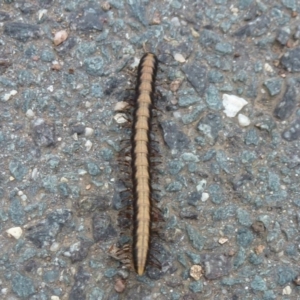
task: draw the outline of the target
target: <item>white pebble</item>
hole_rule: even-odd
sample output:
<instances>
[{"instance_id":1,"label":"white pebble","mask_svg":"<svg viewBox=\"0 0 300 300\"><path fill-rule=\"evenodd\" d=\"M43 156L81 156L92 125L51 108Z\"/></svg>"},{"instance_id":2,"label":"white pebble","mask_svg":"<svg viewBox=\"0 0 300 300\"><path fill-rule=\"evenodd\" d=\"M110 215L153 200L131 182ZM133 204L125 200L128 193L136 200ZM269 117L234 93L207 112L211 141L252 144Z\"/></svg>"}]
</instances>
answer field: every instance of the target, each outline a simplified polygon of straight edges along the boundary
<instances>
[{"instance_id":1,"label":"white pebble","mask_svg":"<svg viewBox=\"0 0 300 300\"><path fill-rule=\"evenodd\" d=\"M36 180L38 176L38 169L36 168L34 168L31 174L31 178L34 180Z\"/></svg>"},{"instance_id":2,"label":"white pebble","mask_svg":"<svg viewBox=\"0 0 300 300\"><path fill-rule=\"evenodd\" d=\"M87 174L87 171L83 169L79 169L78 172L79 175L83 175Z\"/></svg>"},{"instance_id":3,"label":"white pebble","mask_svg":"<svg viewBox=\"0 0 300 300\"><path fill-rule=\"evenodd\" d=\"M292 291L291 287L290 286L286 286L283 290L282 294L285 295L290 295Z\"/></svg>"},{"instance_id":4,"label":"white pebble","mask_svg":"<svg viewBox=\"0 0 300 300\"><path fill-rule=\"evenodd\" d=\"M182 63L184 63L186 61L182 54L178 53L177 52L174 56L174 59L179 62Z\"/></svg>"},{"instance_id":5,"label":"white pebble","mask_svg":"<svg viewBox=\"0 0 300 300\"><path fill-rule=\"evenodd\" d=\"M249 125L250 125L251 122L249 118L243 114L239 113L241 114L238 114L238 119L240 126L245 127Z\"/></svg>"},{"instance_id":6,"label":"white pebble","mask_svg":"<svg viewBox=\"0 0 300 300\"><path fill-rule=\"evenodd\" d=\"M51 295L51 300L59 300L61 299L57 296L53 295L52 297Z\"/></svg>"},{"instance_id":7,"label":"white pebble","mask_svg":"<svg viewBox=\"0 0 300 300\"><path fill-rule=\"evenodd\" d=\"M115 115L114 118L116 122L120 124L128 122L127 117L126 119L126 114L123 113L119 113Z\"/></svg>"},{"instance_id":8,"label":"white pebble","mask_svg":"<svg viewBox=\"0 0 300 300\"><path fill-rule=\"evenodd\" d=\"M248 102L244 99L234 95L223 94L223 105L225 109L224 112L228 117L235 117L236 115Z\"/></svg>"},{"instance_id":9,"label":"white pebble","mask_svg":"<svg viewBox=\"0 0 300 300\"><path fill-rule=\"evenodd\" d=\"M126 101L121 101L117 102L114 108L114 111L123 111L127 109L129 105Z\"/></svg>"},{"instance_id":10,"label":"white pebble","mask_svg":"<svg viewBox=\"0 0 300 300\"><path fill-rule=\"evenodd\" d=\"M1 294L6 295L8 291L8 288L2 288L1 290Z\"/></svg>"},{"instance_id":11,"label":"white pebble","mask_svg":"<svg viewBox=\"0 0 300 300\"><path fill-rule=\"evenodd\" d=\"M23 195L23 191L18 191L18 195L21 196Z\"/></svg>"},{"instance_id":12,"label":"white pebble","mask_svg":"<svg viewBox=\"0 0 300 300\"><path fill-rule=\"evenodd\" d=\"M92 107L91 106L91 103L88 101L85 102L85 107L88 108Z\"/></svg>"},{"instance_id":13,"label":"white pebble","mask_svg":"<svg viewBox=\"0 0 300 300\"><path fill-rule=\"evenodd\" d=\"M10 96L13 96L17 94L17 91L15 90L10 91L9 93L5 94L4 95L2 99L2 100L6 102L7 101L12 97Z\"/></svg>"},{"instance_id":14,"label":"white pebble","mask_svg":"<svg viewBox=\"0 0 300 300\"><path fill-rule=\"evenodd\" d=\"M19 239L21 236L22 235L22 231L21 227L13 227L11 228L7 230L6 229L6 233L8 233L8 234L16 239Z\"/></svg>"},{"instance_id":15,"label":"white pebble","mask_svg":"<svg viewBox=\"0 0 300 300\"><path fill-rule=\"evenodd\" d=\"M92 147L93 144L92 143L90 140L87 140L85 144L86 150L86 151L90 151Z\"/></svg>"},{"instance_id":16,"label":"white pebble","mask_svg":"<svg viewBox=\"0 0 300 300\"><path fill-rule=\"evenodd\" d=\"M273 72L273 68L267 63L265 63L264 67L265 71L270 72L270 73Z\"/></svg>"},{"instance_id":17,"label":"white pebble","mask_svg":"<svg viewBox=\"0 0 300 300\"><path fill-rule=\"evenodd\" d=\"M60 244L56 242L53 242L51 246L50 247L50 251L55 252L59 249Z\"/></svg>"},{"instance_id":18,"label":"white pebble","mask_svg":"<svg viewBox=\"0 0 300 300\"><path fill-rule=\"evenodd\" d=\"M78 134L75 132L72 136L72 137L76 142L78 139Z\"/></svg>"},{"instance_id":19,"label":"white pebble","mask_svg":"<svg viewBox=\"0 0 300 300\"><path fill-rule=\"evenodd\" d=\"M50 85L47 89L48 91L53 92L54 88L53 85Z\"/></svg>"},{"instance_id":20,"label":"white pebble","mask_svg":"<svg viewBox=\"0 0 300 300\"><path fill-rule=\"evenodd\" d=\"M91 128L87 127L85 129L85 136L92 136L94 132L95 131Z\"/></svg>"},{"instance_id":21,"label":"white pebble","mask_svg":"<svg viewBox=\"0 0 300 300\"><path fill-rule=\"evenodd\" d=\"M203 194L202 192L201 201L203 202L207 201L209 197L209 194L204 192Z\"/></svg>"},{"instance_id":22,"label":"white pebble","mask_svg":"<svg viewBox=\"0 0 300 300\"><path fill-rule=\"evenodd\" d=\"M26 117L30 118L34 118L35 114L31 109L28 109L26 112Z\"/></svg>"},{"instance_id":23,"label":"white pebble","mask_svg":"<svg viewBox=\"0 0 300 300\"><path fill-rule=\"evenodd\" d=\"M139 65L140 59L139 59L135 57L134 58L134 62L129 66L133 69L134 69Z\"/></svg>"}]
</instances>

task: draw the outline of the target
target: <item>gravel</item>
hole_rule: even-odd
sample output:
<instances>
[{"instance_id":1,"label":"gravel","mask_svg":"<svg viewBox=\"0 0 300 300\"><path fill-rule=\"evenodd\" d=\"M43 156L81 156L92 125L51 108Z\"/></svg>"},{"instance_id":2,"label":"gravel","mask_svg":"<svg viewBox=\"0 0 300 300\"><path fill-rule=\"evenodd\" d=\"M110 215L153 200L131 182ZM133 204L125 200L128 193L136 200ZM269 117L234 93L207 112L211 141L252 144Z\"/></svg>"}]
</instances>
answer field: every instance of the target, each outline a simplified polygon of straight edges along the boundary
<instances>
[{"instance_id":1,"label":"gravel","mask_svg":"<svg viewBox=\"0 0 300 300\"><path fill-rule=\"evenodd\" d=\"M2 170L0 176L0 227L1 231L0 270L0 299L53 299L89 300L114 299L299 299L300 293L298 279L300 275L299 258L300 202L299 198L300 154L300 113L299 104L300 84L300 28L299 24L300 2L295 0L256 1L252 0L172 1L113 0L101 3L96 1L7 1L0 3L1 38L0 71L0 138ZM133 100L136 70L132 69L145 50L155 52L159 58L153 131L156 141L151 146L155 162L153 197L161 209L165 222L157 226L159 236L152 241L152 258L143 277L121 269L119 262L109 255L113 246L126 244L131 238L127 211L129 179L127 155L130 132L126 117L124 127L114 119L116 102ZM224 114L223 94L238 96L248 102L231 117ZM55 33L62 31L67 39L56 46L54 42ZM195 278L191 276L191 268L196 265L204 272ZM16 240L6 230L20 228L21 235ZM160 261L161 268L155 268L156 260Z\"/></svg>"}]
</instances>

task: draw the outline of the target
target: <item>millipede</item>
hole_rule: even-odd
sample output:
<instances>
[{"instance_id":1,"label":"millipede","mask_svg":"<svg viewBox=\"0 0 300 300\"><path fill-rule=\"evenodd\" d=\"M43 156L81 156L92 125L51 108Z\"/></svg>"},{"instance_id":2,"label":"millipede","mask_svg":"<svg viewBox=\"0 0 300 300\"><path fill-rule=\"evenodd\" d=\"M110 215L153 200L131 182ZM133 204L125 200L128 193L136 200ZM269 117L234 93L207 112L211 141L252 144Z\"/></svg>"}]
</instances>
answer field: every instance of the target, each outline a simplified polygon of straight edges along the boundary
<instances>
[{"instance_id":1,"label":"millipede","mask_svg":"<svg viewBox=\"0 0 300 300\"><path fill-rule=\"evenodd\" d=\"M143 55L138 66L135 92L135 96L133 100L133 109L131 130L130 147L129 155L131 156L131 162L125 166L130 167L131 179L131 183L130 208L131 212L126 214L127 218L131 218L132 240L131 246L127 244L122 247L116 254L117 258L126 265L132 266L138 275L143 275L148 264L154 264L154 258L150 258L150 245L154 235L153 223L162 220L160 212L154 201L152 185L152 173L154 165L151 158L153 149L151 137L152 127L152 121L154 105L155 83L158 64L158 60L155 54L149 52Z\"/></svg>"},{"instance_id":2,"label":"millipede","mask_svg":"<svg viewBox=\"0 0 300 300\"><path fill-rule=\"evenodd\" d=\"M151 136L150 136L152 116L153 101L155 89L155 83L158 61L156 56L151 53L146 53L141 59L138 69L136 91L135 106L133 114L133 118L131 140L131 152L132 184L133 190L133 243L132 247L133 255L133 264L137 274L141 275L144 273L149 255L149 250L151 238L152 204L151 171L150 148Z\"/></svg>"}]
</instances>

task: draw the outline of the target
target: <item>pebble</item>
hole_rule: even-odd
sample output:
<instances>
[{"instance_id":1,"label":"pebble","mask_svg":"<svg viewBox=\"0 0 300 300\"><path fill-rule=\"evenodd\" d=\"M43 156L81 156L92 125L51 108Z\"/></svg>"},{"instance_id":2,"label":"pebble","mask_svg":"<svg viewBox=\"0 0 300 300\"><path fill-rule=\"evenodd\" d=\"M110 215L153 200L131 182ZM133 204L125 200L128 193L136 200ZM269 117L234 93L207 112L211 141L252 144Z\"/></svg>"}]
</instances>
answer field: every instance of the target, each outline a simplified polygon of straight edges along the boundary
<instances>
[{"instance_id":1,"label":"pebble","mask_svg":"<svg viewBox=\"0 0 300 300\"><path fill-rule=\"evenodd\" d=\"M177 52L174 56L174 59L179 62L182 63L184 63L186 61L182 54L178 53Z\"/></svg>"},{"instance_id":2,"label":"pebble","mask_svg":"<svg viewBox=\"0 0 300 300\"><path fill-rule=\"evenodd\" d=\"M22 233L23 232L21 227L13 227L5 231L8 233L8 234L16 239L19 239L21 237Z\"/></svg>"},{"instance_id":3,"label":"pebble","mask_svg":"<svg viewBox=\"0 0 300 300\"><path fill-rule=\"evenodd\" d=\"M94 132L95 131L91 128L87 127L85 129L85 136L92 136Z\"/></svg>"},{"instance_id":4,"label":"pebble","mask_svg":"<svg viewBox=\"0 0 300 300\"><path fill-rule=\"evenodd\" d=\"M203 270L202 272L202 267L199 265L193 265L190 270L190 276L196 280L199 280L202 276Z\"/></svg>"},{"instance_id":5,"label":"pebble","mask_svg":"<svg viewBox=\"0 0 300 300\"><path fill-rule=\"evenodd\" d=\"M5 102L7 101L13 96L17 94L17 91L15 90L13 90L8 93L4 94L3 98L2 96L2 101L6 101Z\"/></svg>"},{"instance_id":6,"label":"pebble","mask_svg":"<svg viewBox=\"0 0 300 300\"><path fill-rule=\"evenodd\" d=\"M223 101L223 105L225 108L224 113L229 117L235 117L238 112L246 105L249 103L244 99L234 95L223 94L223 98L222 96Z\"/></svg>"},{"instance_id":7,"label":"pebble","mask_svg":"<svg viewBox=\"0 0 300 300\"><path fill-rule=\"evenodd\" d=\"M86 151L90 151L93 145L91 141L89 140L87 140L85 144L86 150Z\"/></svg>"},{"instance_id":8,"label":"pebble","mask_svg":"<svg viewBox=\"0 0 300 300\"><path fill-rule=\"evenodd\" d=\"M55 46L59 45L60 44L66 40L68 36L68 34L66 30L63 30L56 32L54 38L54 40L53 41Z\"/></svg>"},{"instance_id":9,"label":"pebble","mask_svg":"<svg viewBox=\"0 0 300 300\"><path fill-rule=\"evenodd\" d=\"M31 119L35 117L35 113L30 109L29 108L26 112L26 117L31 118Z\"/></svg>"},{"instance_id":10,"label":"pebble","mask_svg":"<svg viewBox=\"0 0 300 300\"><path fill-rule=\"evenodd\" d=\"M241 114L238 114L238 121L240 125L240 126L245 127L249 126L251 122L249 118L243 114L239 113Z\"/></svg>"},{"instance_id":11,"label":"pebble","mask_svg":"<svg viewBox=\"0 0 300 300\"><path fill-rule=\"evenodd\" d=\"M201 201L203 202L207 201L209 197L209 194L204 192L203 194L202 192Z\"/></svg>"},{"instance_id":12,"label":"pebble","mask_svg":"<svg viewBox=\"0 0 300 300\"><path fill-rule=\"evenodd\" d=\"M290 286L286 286L283 290L282 293L284 295L290 295L292 291L291 287Z\"/></svg>"},{"instance_id":13,"label":"pebble","mask_svg":"<svg viewBox=\"0 0 300 300\"><path fill-rule=\"evenodd\" d=\"M123 111L127 109L129 105L128 102L124 101L120 101L118 102L117 102L114 108L114 111Z\"/></svg>"},{"instance_id":14,"label":"pebble","mask_svg":"<svg viewBox=\"0 0 300 300\"><path fill-rule=\"evenodd\" d=\"M264 67L265 71L266 71L270 73L274 72L273 71L273 68L267 63L265 63Z\"/></svg>"},{"instance_id":15,"label":"pebble","mask_svg":"<svg viewBox=\"0 0 300 300\"><path fill-rule=\"evenodd\" d=\"M114 118L117 123L122 124L128 122L127 117L126 119L126 114L122 113L119 113L115 115Z\"/></svg>"},{"instance_id":16,"label":"pebble","mask_svg":"<svg viewBox=\"0 0 300 300\"><path fill-rule=\"evenodd\" d=\"M218 240L219 244L221 244L221 245L226 243L228 240L228 238L225 238L223 237Z\"/></svg>"},{"instance_id":17,"label":"pebble","mask_svg":"<svg viewBox=\"0 0 300 300\"><path fill-rule=\"evenodd\" d=\"M56 242L53 242L50 247L50 251L55 252L59 249L60 244Z\"/></svg>"}]
</instances>

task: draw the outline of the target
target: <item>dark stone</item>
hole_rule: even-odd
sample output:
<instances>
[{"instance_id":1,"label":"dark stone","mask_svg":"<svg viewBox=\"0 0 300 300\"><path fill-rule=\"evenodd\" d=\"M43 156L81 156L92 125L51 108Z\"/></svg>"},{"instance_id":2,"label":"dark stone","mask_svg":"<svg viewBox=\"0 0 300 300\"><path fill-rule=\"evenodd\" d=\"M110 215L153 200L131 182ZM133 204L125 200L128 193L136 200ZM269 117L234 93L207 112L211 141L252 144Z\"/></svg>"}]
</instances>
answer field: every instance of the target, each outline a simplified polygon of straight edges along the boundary
<instances>
[{"instance_id":1,"label":"dark stone","mask_svg":"<svg viewBox=\"0 0 300 300\"><path fill-rule=\"evenodd\" d=\"M289 39L290 33L285 30L286 29L281 28L277 31L277 35L276 39L280 44L284 46L285 45L286 45Z\"/></svg>"},{"instance_id":2,"label":"dark stone","mask_svg":"<svg viewBox=\"0 0 300 300\"><path fill-rule=\"evenodd\" d=\"M254 238L254 237L251 231L247 228L242 228L238 230L237 235L237 242L240 246L245 247L246 247L250 246Z\"/></svg>"},{"instance_id":3,"label":"dark stone","mask_svg":"<svg viewBox=\"0 0 300 300\"><path fill-rule=\"evenodd\" d=\"M169 121L164 121L160 123L163 131L163 137L165 142L170 149L174 149L181 150L187 148L190 142L189 138L181 131L179 129L175 122Z\"/></svg>"},{"instance_id":4,"label":"dark stone","mask_svg":"<svg viewBox=\"0 0 300 300\"><path fill-rule=\"evenodd\" d=\"M37 262L36 264L35 260L30 260L26 262L24 266L24 270L27 272L31 272L37 269Z\"/></svg>"},{"instance_id":5,"label":"dark stone","mask_svg":"<svg viewBox=\"0 0 300 300\"><path fill-rule=\"evenodd\" d=\"M10 161L9 165L9 169L14 178L18 180L19 181L21 181L26 174L27 174L28 170L26 166L21 162L17 160L14 159Z\"/></svg>"},{"instance_id":6,"label":"dark stone","mask_svg":"<svg viewBox=\"0 0 300 300\"><path fill-rule=\"evenodd\" d=\"M101 196L95 195L89 195L89 196L81 198L78 202L77 205L77 211L79 214L80 215L88 214L95 211L104 211L109 208L110 203L109 199L106 198Z\"/></svg>"},{"instance_id":7,"label":"dark stone","mask_svg":"<svg viewBox=\"0 0 300 300\"><path fill-rule=\"evenodd\" d=\"M81 265L80 267L79 265L77 274L75 276L75 280L74 284L71 289L70 295L69 296L69 300L84 300L86 299L86 295L84 290L87 285L87 281L89 280L90 276L90 274L86 273Z\"/></svg>"},{"instance_id":8,"label":"dark stone","mask_svg":"<svg viewBox=\"0 0 300 300\"><path fill-rule=\"evenodd\" d=\"M200 39L200 43L204 46L210 46L214 45L222 40L222 38L213 31L211 30L205 29L201 32Z\"/></svg>"},{"instance_id":9,"label":"dark stone","mask_svg":"<svg viewBox=\"0 0 300 300\"><path fill-rule=\"evenodd\" d=\"M11 60L4 58L0 58L0 73L1 75L5 73L9 66L10 67L12 64Z\"/></svg>"},{"instance_id":10,"label":"dark stone","mask_svg":"<svg viewBox=\"0 0 300 300\"><path fill-rule=\"evenodd\" d=\"M93 232L93 237L96 243L97 242L102 241L106 241L116 236L117 234L116 230L112 227L111 220L110 216L103 212L98 212L100 213L95 213L92 220Z\"/></svg>"},{"instance_id":11,"label":"dark stone","mask_svg":"<svg viewBox=\"0 0 300 300\"><path fill-rule=\"evenodd\" d=\"M46 218L35 225L32 226L27 229L28 234L27 234L26 238L28 238L36 247L40 248L46 245L50 245L55 239L55 238L65 224L71 219L72 215L70 210L64 209L57 209L57 210L48 214Z\"/></svg>"},{"instance_id":12,"label":"dark stone","mask_svg":"<svg viewBox=\"0 0 300 300\"><path fill-rule=\"evenodd\" d=\"M20 201L19 198L15 197L11 200L10 206L8 212L10 217L12 221L15 225L23 225L25 221L25 215L24 211L23 206Z\"/></svg>"},{"instance_id":13,"label":"dark stone","mask_svg":"<svg viewBox=\"0 0 300 300\"><path fill-rule=\"evenodd\" d=\"M269 23L270 25L270 20L264 15L262 15L258 17L258 18L244 26L234 33L234 35L238 37L249 36L255 37L260 36L266 33L268 29Z\"/></svg>"},{"instance_id":14,"label":"dark stone","mask_svg":"<svg viewBox=\"0 0 300 300\"><path fill-rule=\"evenodd\" d=\"M148 26L148 23L146 11L144 3L141 1L133 0L135 1L128 1L128 3L130 7L134 18L140 21L144 26Z\"/></svg>"},{"instance_id":15,"label":"dark stone","mask_svg":"<svg viewBox=\"0 0 300 300\"><path fill-rule=\"evenodd\" d=\"M296 271L292 268L288 266L279 266L278 268L277 266L275 273L277 277L277 283L282 286L293 281L296 277L298 275Z\"/></svg>"},{"instance_id":16,"label":"dark stone","mask_svg":"<svg viewBox=\"0 0 300 300\"><path fill-rule=\"evenodd\" d=\"M274 111L274 116L282 120L284 120L286 119L293 113L296 106L296 90L294 86L292 85L288 85L284 95L281 101L279 102ZM299 54L300 56L300 51Z\"/></svg>"},{"instance_id":17,"label":"dark stone","mask_svg":"<svg viewBox=\"0 0 300 300\"><path fill-rule=\"evenodd\" d=\"M299 117L293 122L292 122L291 126L282 133L282 138L290 142L291 141L297 140L300 136L300 119Z\"/></svg>"},{"instance_id":18,"label":"dark stone","mask_svg":"<svg viewBox=\"0 0 300 300\"><path fill-rule=\"evenodd\" d=\"M28 2L24 1L19 5L19 7L20 11L24 14L31 14L35 13L38 9L38 6Z\"/></svg>"},{"instance_id":19,"label":"dark stone","mask_svg":"<svg viewBox=\"0 0 300 300\"><path fill-rule=\"evenodd\" d=\"M220 115L218 114L209 113L200 120L197 127L199 131L203 134L208 141L211 146L212 146L216 143L218 136L219 131L221 130L223 126L222 123L222 119Z\"/></svg>"},{"instance_id":20,"label":"dark stone","mask_svg":"<svg viewBox=\"0 0 300 300\"><path fill-rule=\"evenodd\" d=\"M4 29L3 33L19 41L24 42L28 41L29 39L38 38L40 37L40 30L38 26L19 22L12 22L8 23L4 23Z\"/></svg>"},{"instance_id":21,"label":"dark stone","mask_svg":"<svg viewBox=\"0 0 300 300\"><path fill-rule=\"evenodd\" d=\"M78 31L88 32L93 31L102 31L103 29L103 24L106 18L106 13L101 9L97 7L93 7L93 5L90 5L80 9L74 13L71 14L69 18L71 25L71 29Z\"/></svg>"},{"instance_id":22,"label":"dark stone","mask_svg":"<svg viewBox=\"0 0 300 300\"><path fill-rule=\"evenodd\" d=\"M207 69L205 65L201 65L197 62L193 62L185 65L182 67L182 71L186 74L187 79L200 96L203 96L204 94L207 83L207 79L206 72L207 74Z\"/></svg>"},{"instance_id":23,"label":"dark stone","mask_svg":"<svg viewBox=\"0 0 300 300\"><path fill-rule=\"evenodd\" d=\"M232 185L233 185L233 189L236 191L239 187L243 186L247 181L251 181L253 179L251 174L243 174L237 178L233 180Z\"/></svg>"},{"instance_id":24,"label":"dark stone","mask_svg":"<svg viewBox=\"0 0 300 300\"><path fill-rule=\"evenodd\" d=\"M6 12L2 11L0 11L0 22L6 21L10 19L10 15Z\"/></svg>"},{"instance_id":25,"label":"dark stone","mask_svg":"<svg viewBox=\"0 0 300 300\"><path fill-rule=\"evenodd\" d=\"M180 218L185 219L197 220L198 218L198 213L194 210L182 210L180 213Z\"/></svg>"},{"instance_id":26,"label":"dark stone","mask_svg":"<svg viewBox=\"0 0 300 300\"><path fill-rule=\"evenodd\" d=\"M201 260L201 261L204 265L205 272L204 276L209 280L213 280L228 275L232 267L231 259L223 254L200 254Z\"/></svg>"},{"instance_id":27,"label":"dark stone","mask_svg":"<svg viewBox=\"0 0 300 300\"><path fill-rule=\"evenodd\" d=\"M84 260L87 257L89 249L92 245L93 243L90 241L84 240L86 241L81 241L74 244L70 246L69 251L71 256L70 257L70 258L72 262L73 263Z\"/></svg>"},{"instance_id":28,"label":"dark stone","mask_svg":"<svg viewBox=\"0 0 300 300\"><path fill-rule=\"evenodd\" d=\"M281 63L288 71L293 73L296 72L300 72L300 47L298 47L287 51L282 57L281 59Z\"/></svg>"},{"instance_id":29,"label":"dark stone","mask_svg":"<svg viewBox=\"0 0 300 300\"><path fill-rule=\"evenodd\" d=\"M28 299L29 296L34 294L36 292L35 289L33 282L30 278L17 273L12 279L12 289L15 294L19 297Z\"/></svg>"},{"instance_id":30,"label":"dark stone","mask_svg":"<svg viewBox=\"0 0 300 300\"><path fill-rule=\"evenodd\" d=\"M48 124L42 119L41 118L34 120L32 123L32 136L34 141L37 146L42 147L47 147L55 145L55 128L54 124Z\"/></svg>"},{"instance_id":31,"label":"dark stone","mask_svg":"<svg viewBox=\"0 0 300 300\"><path fill-rule=\"evenodd\" d=\"M77 40L76 38L71 36L72 37L67 37L69 38L57 47L55 49L58 54L62 56L70 52L71 49L77 44Z\"/></svg>"},{"instance_id":32,"label":"dark stone","mask_svg":"<svg viewBox=\"0 0 300 300\"><path fill-rule=\"evenodd\" d=\"M187 201L189 205L197 206L198 202L202 199L201 198L202 193L197 191L193 192L189 195L189 196Z\"/></svg>"}]
</instances>

